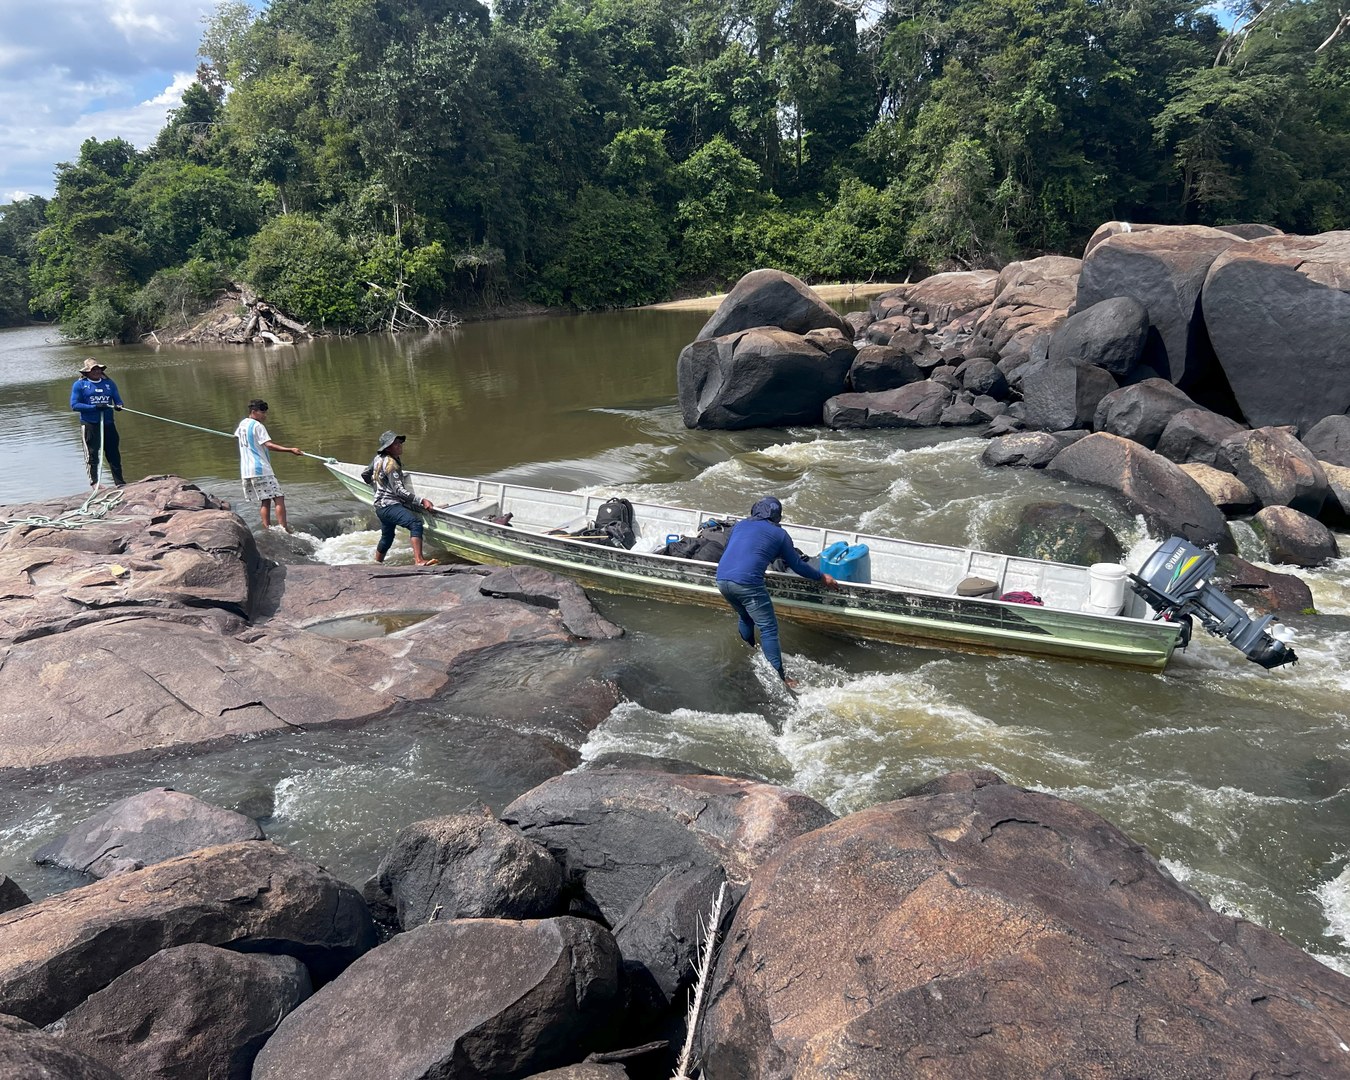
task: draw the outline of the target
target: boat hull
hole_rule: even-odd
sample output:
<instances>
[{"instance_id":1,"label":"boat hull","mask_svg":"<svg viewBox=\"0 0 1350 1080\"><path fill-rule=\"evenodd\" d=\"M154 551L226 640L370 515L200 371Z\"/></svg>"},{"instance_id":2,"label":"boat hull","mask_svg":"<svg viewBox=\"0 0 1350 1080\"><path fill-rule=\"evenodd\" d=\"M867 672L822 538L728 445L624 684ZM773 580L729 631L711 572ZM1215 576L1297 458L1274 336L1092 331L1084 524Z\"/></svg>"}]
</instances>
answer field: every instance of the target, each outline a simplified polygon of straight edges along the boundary
<instances>
[{"instance_id":1,"label":"boat hull","mask_svg":"<svg viewBox=\"0 0 1350 1080\"><path fill-rule=\"evenodd\" d=\"M1013 653L1095 662L1160 672L1169 661L1179 636L1175 624L1134 618L1110 617L1043 607L841 582L837 592L793 574L767 574L768 589L781 618L830 633L895 643L999 654ZM475 563L535 566L569 577L587 588L662 601L725 607L715 583L715 564L651 555L513 528L475 517L438 510L426 514L426 533L449 552ZM374 493L359 478L329 466L352 495L370 505Z\"/></svg>"}]
</instances>

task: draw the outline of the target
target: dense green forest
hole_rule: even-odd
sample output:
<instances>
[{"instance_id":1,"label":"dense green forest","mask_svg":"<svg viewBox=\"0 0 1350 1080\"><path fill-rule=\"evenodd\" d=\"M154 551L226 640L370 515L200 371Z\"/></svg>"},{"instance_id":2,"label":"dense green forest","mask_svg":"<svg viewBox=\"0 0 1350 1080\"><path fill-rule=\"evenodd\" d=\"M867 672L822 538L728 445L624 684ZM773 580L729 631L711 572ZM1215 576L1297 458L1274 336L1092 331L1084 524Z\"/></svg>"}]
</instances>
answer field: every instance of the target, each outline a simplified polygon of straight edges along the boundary
<instances>
[{"instance_id":1,"label":"dense green forest","mask_svg":"<svg viewBox=\"0 0 1350 1080\"><path fill-rule=\"evenodd\" d=\"M1179 0L499 0L491 9L473 0L274 0L265 12L225 2L205 27L197 79L152 146L143 153L121 139L85 142L78 160L57 166L55 198L0 206L0 323L51 317L77 338L126 337L182 319L229 280L244 280L290 313L330 329L378 329L411 305L423 311L523 301L590 308L658 301L679 289L720 287L754 266L778 266L810 280L882 280L938 269L996 265L1035 252L1075 253L1102 220L1220 223L1257 220L1300 232L1321 232L1350 223L1350 98L1341 14L1329 0L1273 0L1226 13L1224 30L1209 8Z\"/></svg>"}]
</instances>

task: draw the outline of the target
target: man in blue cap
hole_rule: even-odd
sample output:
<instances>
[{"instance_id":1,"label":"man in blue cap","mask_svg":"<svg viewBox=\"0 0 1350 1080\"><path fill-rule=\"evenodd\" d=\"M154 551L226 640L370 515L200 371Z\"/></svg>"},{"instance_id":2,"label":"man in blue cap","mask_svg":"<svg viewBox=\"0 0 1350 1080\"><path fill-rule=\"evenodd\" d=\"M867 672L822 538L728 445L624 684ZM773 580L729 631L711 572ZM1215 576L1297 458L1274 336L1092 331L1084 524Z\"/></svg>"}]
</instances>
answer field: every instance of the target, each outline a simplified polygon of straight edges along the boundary
<instances>
[{"instance_id":1,"label":"man in blue cap","mask_svg":"<svg viewBox=\"0 0 1350 1080\"><path fill-rule=\"evenodd\" d=\"M741 637L752 648L755 643L755 627L759 629L760 645L767 659L790 689L797 684L784 673L776 614L766 586L765 571L779 557L796 573L811 580L820 581L834 590L839 586L833 577L812 567L797 552L787 531L781 527L782 504L777 498L767 497L755 502L749 517L736 523L731 531L725 551L718 563L717 578L718 589L738 616L738 630Z\"/></svg>"}]
</instances>

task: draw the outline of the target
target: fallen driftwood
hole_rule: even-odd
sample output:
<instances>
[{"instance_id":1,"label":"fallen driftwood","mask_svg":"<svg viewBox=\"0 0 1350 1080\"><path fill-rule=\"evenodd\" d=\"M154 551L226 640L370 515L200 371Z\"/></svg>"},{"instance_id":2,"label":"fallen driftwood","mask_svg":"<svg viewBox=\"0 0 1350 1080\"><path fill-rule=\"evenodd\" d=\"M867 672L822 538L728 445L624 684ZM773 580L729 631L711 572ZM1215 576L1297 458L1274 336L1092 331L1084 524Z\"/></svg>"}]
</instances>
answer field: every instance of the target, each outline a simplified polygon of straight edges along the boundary
<instances>
[{"instance_id":1,"label":"fallen driftwood","mask_svg":"<svg viewBox=\"0 0 1350 1080\"><path fill-rule=\"evenodd\" d=\"M237 344L263 344L281 347L316 336L305 324L286 315L242 285L238 285L226 293L188 329L171 336L163 328L146 335L146 339L157 343L168 341L177 344L191 344L207 342Z\"/></svg>"}]
</instances>

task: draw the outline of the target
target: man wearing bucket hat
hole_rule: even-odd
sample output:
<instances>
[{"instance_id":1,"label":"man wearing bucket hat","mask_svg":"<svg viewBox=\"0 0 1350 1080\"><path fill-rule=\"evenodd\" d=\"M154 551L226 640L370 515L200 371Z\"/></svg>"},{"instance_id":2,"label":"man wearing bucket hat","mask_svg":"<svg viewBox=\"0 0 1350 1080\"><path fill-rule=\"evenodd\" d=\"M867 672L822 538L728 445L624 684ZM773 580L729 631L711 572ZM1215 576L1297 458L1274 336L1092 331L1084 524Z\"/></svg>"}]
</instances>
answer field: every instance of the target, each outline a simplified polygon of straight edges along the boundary
<instances>
[{"instance_id":1,"label":"man wearing bucket hat","mask_svg":"<svg viewBox=\"0 0 1350 1080\"><path fill-rule=\"evenodd\" d=\"M423 558L422 539L424 528L419 509L433 509L432 503L415 495L401 465L401 454L406 437L388 429L381 435L376 455L371 466L371 482L375 489L374 506L382 527L375 554L375 562L382 562L393 543L397 526L408 529L415 565L420 566L435 565L439 560Z\"/></svg>"},{"instance_id":2,"label":"man wearing bucket hat","mask_svg":"<svg viewBox=\"0 0 1350 1080\"><path fill-rule=\"evenodd\" d=\"M115 412L124 408L116 383L105 375L106 367L93 358L86 358L80 370L81 377L72 384L70 407L80 415L81 433L86 467L91 487L98 487L101 457L105 457L115 485L121 487L124 483L120 450L120 439L115 423Z\"/></svg>"},{"instance_id":3,"label":"man wearing bucket hat","mask_svg":"<svg viewBox=\"0 0 1350 1080\"><path fill-rule=\"evenodd\" d=\"M777 498L765 497L752 505L750 517L737 522L732 528L725 550L718 563L717 584L719 591L738 616L738 630L742 639L752 648L755 643L754 629L759 628L761 648L770 664L791 689L796 682L786 676L781 655L777 618L766 586L765 573L770 564L781 558L788 567L801 576L821 582L831 589L839 588L834 578L808 564L796 550L787 531L781 527L782 504Z\"/></svg>"}]
</instances>

